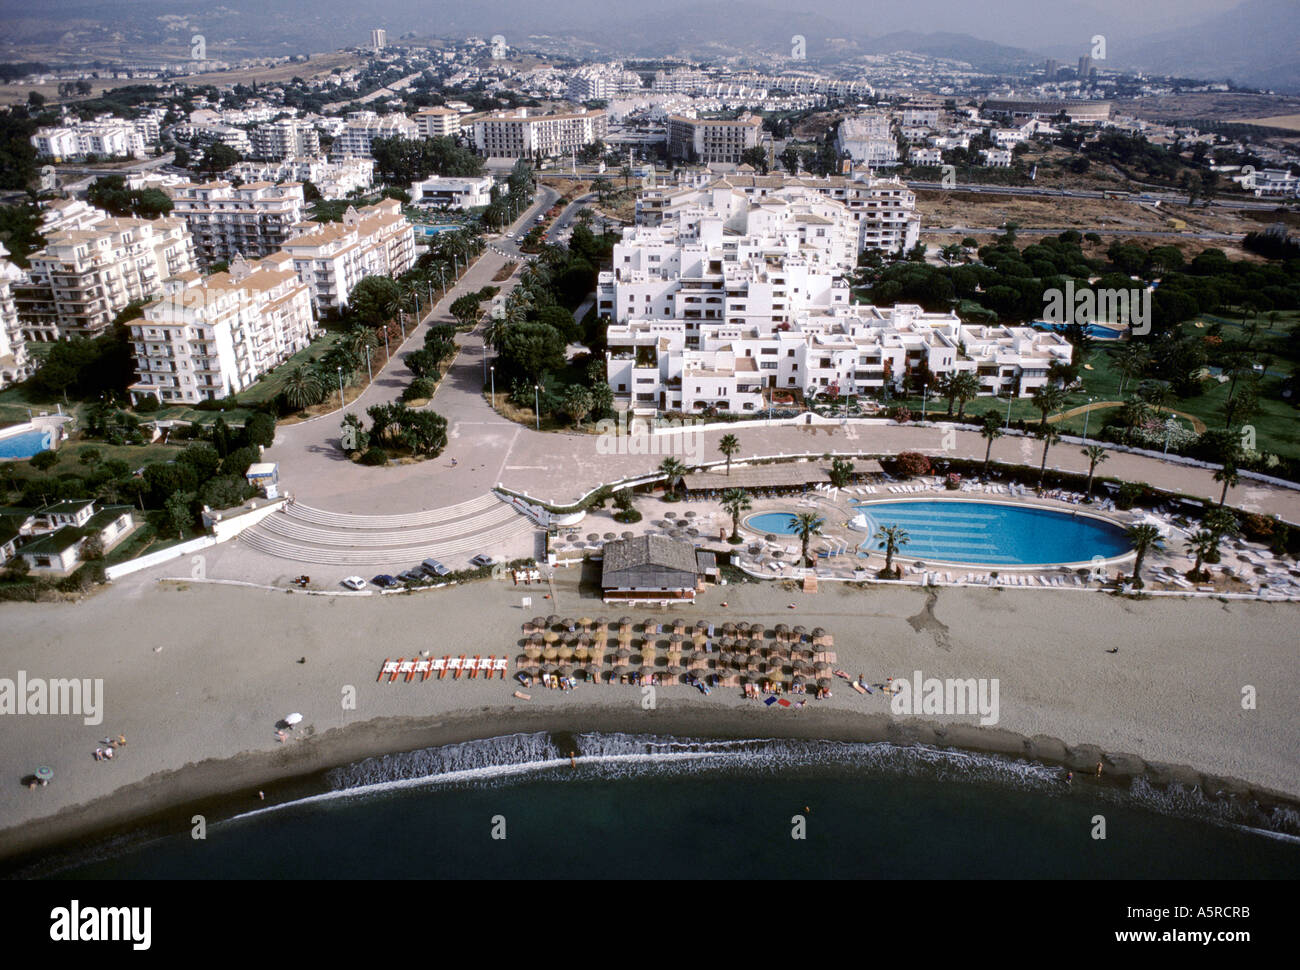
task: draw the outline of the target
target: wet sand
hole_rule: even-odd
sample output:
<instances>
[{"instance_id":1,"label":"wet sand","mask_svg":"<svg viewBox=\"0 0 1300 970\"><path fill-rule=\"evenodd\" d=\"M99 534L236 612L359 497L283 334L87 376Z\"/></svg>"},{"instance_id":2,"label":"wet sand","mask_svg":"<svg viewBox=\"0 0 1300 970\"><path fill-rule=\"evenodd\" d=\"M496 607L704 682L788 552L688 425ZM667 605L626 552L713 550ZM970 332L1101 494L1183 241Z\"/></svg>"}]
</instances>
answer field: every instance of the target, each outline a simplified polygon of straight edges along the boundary
<instances>
[{"instance_id":1,"label":"wet sand","mask_svg":"<svg viewBox=\"0 0 1300 970\"><path fill-rule=\"evenodd\" d=\"M1300 767L1293 753L1300 734L1300 673L1294 661L1300 605L1278 603L1124 599L1075 591L824 587L814 596L757 583L711 589L684 617L824 626L835 635L840 668L874 681L896 676L999 678L1001 719L995 727L978 728L975 716L895 718L884 695L861 696L837 678L833 698L798 710L764 706L723 688L706 697L688 687L659 688L656 709L646 711L637 688L590 684L565 693L533 687L531 702L514 699L514 680L375 683L384 658L470 653L518 654L521 622L539 614L671 617L670 611L609 607L577 591L577 570L557 573L557 603L543 598L546 589L484 583L406 596L343 598L192 584L125 583L77 604L17 604L5 607L6 643L0 676L104 678L105 719L89 727L79 717L8 715L0 736L0 760L10 768L0 792L0 857L151 818L168 828L185 826L194 804L207 804L216 817L255 803L258 788L273 802L319 784L319 771L373 755L520 731L618 731L704 737L789 737L934 743L1034 758L1088 772L1101 759L1108 779L1134 775L1300 799ZM93 760L99 738L122 732L129 742L111 764ZM40 763L55 768L50 786L31 792L18 781ZM284 743L276 740L275 723L293 710L305 717ZM1243 686L1258 690L1258 709L1242 709ZM356 709L343 708L351 687Z\"/></svg>"}]
</instances>

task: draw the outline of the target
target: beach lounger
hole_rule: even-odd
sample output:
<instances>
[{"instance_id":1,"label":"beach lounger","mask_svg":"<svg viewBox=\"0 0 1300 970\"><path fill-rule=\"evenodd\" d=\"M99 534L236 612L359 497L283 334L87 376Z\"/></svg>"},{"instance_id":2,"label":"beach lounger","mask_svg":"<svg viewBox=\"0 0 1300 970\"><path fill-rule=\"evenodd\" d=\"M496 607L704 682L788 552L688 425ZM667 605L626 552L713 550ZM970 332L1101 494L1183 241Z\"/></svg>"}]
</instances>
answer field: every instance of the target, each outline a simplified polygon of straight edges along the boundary
<instances>
[{"instance_id":1,"label":"beach lounger","mask_svg":"<svg viewBox=\"0 0 1300 970\"><path fill-rule=\"evenodd\" d=\"M405 682L409 683L413 679L415 672L415 667L416 663L414 659L403 662L400 667L400 671L406 674Z\"/></svg>"},{"instance_id":2,"label":"beach lounger","mask_svg":"<svg viewBox=\"0 0 1300 970\"><path fill-rule=\"evenodd\" d=\"M531 700L531 695L525 693L517 690L513 692L513 697L523 700Z\"/></svg>"},{"instance_id":3,"label":"beach lounger","mask_svg":"<svg viewBox=\"0 0 1300 970\"><path fill-rule=\"evenodd\" d=\"M445 657L440 659L436 658L431 662L431 670L436 671L438 675L438 679L442 679L446 672L447 668L447 663L449 658Z\"/></svg>"},{"instance_id":4,"label":"beach lounger","mask_svg":"<svg viewBox=\"0 0 1300 970\"><path fill-rule=\"evenodd\" d=\"M388 682L391 684L395 681L400 672L402 660L400 658L393 666L391 675Z\"/></svg>"},{"instance_id":5,"label":"beach lounger","mask_svg":"<svg viewBox=\"0 0 1300 970\"><path fill-rule=\"evenodd\" d=\"M421 682L427 680L430 672L431 661L427 660L421 660L416 663L416 672L423 675L421 677Z\"/></svg>"},{"instance_id":6,"label":"beach lounger","mask_svg":"<svg viewBox=\"0 0 1300 970\"><path fill-rule=\"evenodd\" d=\"M506 656L502 656L495 659L493 666L493 670L499 672L499 679L505 679L508 663L508 659Z\"/></svg>"},{"instance_id":7,"label":"beach lounger","mask_svg":"<svg viewBox=\"0 0 1300 970\"><path fill-rule=\"evenodd\" d=\"M381 667L381 671L377 679L377 682L381 681L386 674L395 674L398 666L398 662L386 659Z\"/></svg>"},{"instance_id":8,"label":"beach lounger","mask_svg":"<svg viewBox=\"0 0 1300 970\"><path fill-rule=\"evenodd\" d=\"M461 674L463 665L466 655L461 655L459 658L453 657L449 659L448 665L448 669L453 671L454 679L458 680Z\"/></svg>"}]
</instances>

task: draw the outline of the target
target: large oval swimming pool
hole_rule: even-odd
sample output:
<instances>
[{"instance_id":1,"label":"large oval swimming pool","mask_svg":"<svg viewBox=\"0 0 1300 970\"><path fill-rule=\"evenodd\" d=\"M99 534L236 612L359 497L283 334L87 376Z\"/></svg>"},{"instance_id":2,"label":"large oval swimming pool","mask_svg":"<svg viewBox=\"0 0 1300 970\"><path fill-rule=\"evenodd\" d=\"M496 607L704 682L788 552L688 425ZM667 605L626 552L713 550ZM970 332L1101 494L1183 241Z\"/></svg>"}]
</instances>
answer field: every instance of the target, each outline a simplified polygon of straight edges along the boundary
<instances>
[{"instance_id":1,"label":"large oval swimming pool","mask_svg":"<svg viewBox=\"0 0 1300 970\"><path fill-rule=\"evenodd\" d=\"M884 543L873 538L879 528L898 525L908 533L909 541L897 554L907 559L981 565L1030 566L1069 563L1088 563L1096 557L1108 559L1124 555L1132 550L1123 528L1090 514L1004 503L938 499L877 502L858 506L867 521L867 539L860 548L865 552L884 551Z\"/></svg>"}]
</instances>

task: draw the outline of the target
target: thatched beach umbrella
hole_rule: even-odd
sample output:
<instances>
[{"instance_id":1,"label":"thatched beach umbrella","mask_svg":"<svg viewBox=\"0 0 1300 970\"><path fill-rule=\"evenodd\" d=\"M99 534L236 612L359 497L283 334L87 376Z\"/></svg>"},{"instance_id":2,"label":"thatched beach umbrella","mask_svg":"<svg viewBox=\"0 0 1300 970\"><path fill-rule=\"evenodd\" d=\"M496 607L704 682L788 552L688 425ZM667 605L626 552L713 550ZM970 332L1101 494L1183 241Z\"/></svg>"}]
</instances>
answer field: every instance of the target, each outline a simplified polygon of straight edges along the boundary
<instances>
[{"instance_id":1,"label":"thatched beach umbrella","mask_svg":"<svg viewBox=\"0 0 1300 970\"><path fill-rule=\"evenodd\" d=\"M765 636L765 629L762 623L751 623L749 632L751 639L763 640Z\"/></svg>"},{"instance_id":2,"label":"thatched beach umbrella","mask_svg":"<svg viewBox=\"0 0 1300 970\"><path fill-rule=\"evenodd\" d=\"M558 648L553 645L548 645L544 650L542 655L545 660L550 661L554 661L558 659L559 653Z\"/></svg>"},{"instance_id":3,"label":"thatched beach umbrella","mask_svg":"<svg viewBox=\"0 0 1300 970\"><path fill-rule=\"evenodd\" d=\"M554 627L560 620L559 616L555 614L547 615L545 622L547 627Z\"/></svg>"},{"instance_id":4,"label":"thatched beach umbrella","mask_svg":"<svg viewBox=\"0 0 1300 970\"><path fill-rule=\"evenodd\" d=\"M664 517L668 519L676 519L678 514L674 511L668 511L664 513Z\"/></svg>"},{"instance_id":5,"label":"thatched beach umbrella","mask_svg":"<svg viewBox=\"0 0 1300 970\"><path fill-rule=\"evenodd\" d=\"M614 666L611 671L612 677L611 683L613 682L627 673L629 669L628 664L620 663Z\"/></svg>"},{"instance_id":6,"label":"thatched beach umbrella","mask_svg":"<svg viewBox=\"0 0 1300 970\"><path fill-rule=\"evenodd\" d=\"M788 625L782 623L776 625L774 629L775 631L776 639L783 642L787 640L790 632Z\"/></svg>"},{"instance_id":7,"label":"thatched beach umbrella","mask_svg":"<svg viewBox=\"0 0 1300 970\"><path fill-rule=\"evenodd\" d=\"M734 637L737 633L737 625L729 621L723 624L722 628L724 635L730 636Z\"/></svg>"},{"instance_id":8,"label":"thatched beach umbrella","mask_svg":"<svg viewBox=\"0 0 1300 970\"><path fill-rule=\"evenodd\" d=\"M830 688L832 684L831 678L819 677L816 682L819 688Z\"/></svg>"},{"instance_id":9,"label":"thatched beach umbrella","mask_svg":"<svg viewBox=\"0 0 1300 970\"><path fill-rule=\"evenodd\" d=\"M643 682L651 679L654 673L653 666L644 665L639 669L640 676Z\"/></svg>"},{"instance_id":10,"label":"thatched beach umbrella","mask_svg":"<svg viewBox=\"0 0 1300 970\"><path fill-rule=\"evenodd\" d=\"M534 632L543 632L547 626L547 621L545 617L536 617L531 620L531 624L534 628Z\"/></svg>"},{"instance_id":11,"label":"thatched beach umbrella","mask_svg":"<svg viewBox=\"0 0 1300 970\"><path fill-rule=\"evenodd\" d=\"M532 659L536 659L540 657L542 652L542 647L539 645L530 643L525 646L525 654Z\"/></svg>"},{"instance_id":12,"label":"thatched beach umbrella","mask_svg":"<svg viewBox=\"0 0 1300 970\"><path fill-rule=\"evenodd\" d=\"M710 624L705 620L699 620L695 625L695 630L706 633Z\"/></svg>"},{"instance_id":13,"label":"thatched beach umbrella","mask_svg":"<svg viewBox=\"0 0 1300 970\"><path fill-rule=\"evenodd\" d=\"M593 663L587 665L584 669L589 681L594 682L598 681L601 674L601 666Z\"/></svg>"},{"instance_id":14,"label":"thatched beach umbrella","mask_svg":"<svg viewBox=\"0 0 1300 970\"><path fill-rule=\"evenodd\" d=\"M560 638L560 635L553 631L549 630L543 634L544 642L549 645L558 642Z\"/></svg>"},{"instance_id":15,"label":"thatched beach umbrella","mask_svg":"<svg viewBox=\"0 0 1300 970\"><path fill-rule=\"evenodd\" d=\"M579 618L577 622L582 631L589 632L593 625L594 621L589 617L586 616Z\"/></svg>"},{"instance_id":16,"label":"thatched beach umbrella","mask_svg":"<svg viewBox=\"0 0 1300 970\"><path fill-rule=\"evenodd\" d=\"M642 625L643 633L647 635L656 635L659 631L659 622L652 618L648 618L643 621Z\"/></svg>"},{"instance_id":17,"label":"thatched beach umbrella","mask_svg":"<svg viewBox=\"0 0 1300 970\"><path fill-rule=\"evenodd\" d=\"M585 662L589 660L591 656L591 651L587 645L580 644L573 652L574 658L580 662Z\"/></svg>"},{"instance_id":18,"label":"thatched beach umbrella","mask_svg":"<svg viewBox=\"0 0 1300 970\"><path fill-rule=\"evenodd\" d=\"M564 678L572 677L574 670L573 664L561 664L558 671L559 675Z\"/></svg>"},{"instance_id":19,"label":"thatched beach umbrella","mask_svg":"<svg viewBox=\"0 0 1300 970\"><path fill-rule=\"evenodd\" d=\"M745 621L741 621L736 624L736 628L739 634L748 636L750 629L750 624Z\"/></svg>"},{"instance_id":20,"label":"thatched beach umbrella","mask_svg":"<svg viewBox=\"0 0 1300 970\"><path fill-rule=\"evenodd\" d=\"M630 634L633 626L633 619L627 616L623 616L618 622L620 635L626 633Z\"/></svg>"},{"instance_id":21,"label":"thatched beach umbrella","mask_svg":"<svg viewBox=\"0 0 1300 970\"><path fill-rule=\"evenodd\" d=\"M558 656L560 660L567 661L572 659L574 655L574 648L566 644L561 646L558 651Z\"/></svg>"},{"instance_id":22,"label":"thatched beach umbrella","mask_svg":"<svg viewBox=\"0 0 1300 970\"><path fill-rule=\"evenodd\" d=\"M807 632L806 628L802 626L795 626L792 631L792 633L799 638L800 643L803 637Z\"/></svg>"},{"instance_id":23,"label":"thatched beach umbrella","mask_svg":"<svg viewBox=\"0 0 1300 970\"><path fill-rule=\"evenodd\" d=\"M628 660L631 657L632 653L630 646L621 644L620 645L615 654L616 658L621 662Z\"/></svg>"},{"instance_id":24,"label":"thatched beach umbrella","mask_svg":"<svg viewBox=\"0 0 1300 970\"><path fill-rule=\"evenodd\" d=\"M603 538L606 542L615 540L617 537L615 533L611 532L607 532L603 534Z\"/></svg>"}]
</instances>

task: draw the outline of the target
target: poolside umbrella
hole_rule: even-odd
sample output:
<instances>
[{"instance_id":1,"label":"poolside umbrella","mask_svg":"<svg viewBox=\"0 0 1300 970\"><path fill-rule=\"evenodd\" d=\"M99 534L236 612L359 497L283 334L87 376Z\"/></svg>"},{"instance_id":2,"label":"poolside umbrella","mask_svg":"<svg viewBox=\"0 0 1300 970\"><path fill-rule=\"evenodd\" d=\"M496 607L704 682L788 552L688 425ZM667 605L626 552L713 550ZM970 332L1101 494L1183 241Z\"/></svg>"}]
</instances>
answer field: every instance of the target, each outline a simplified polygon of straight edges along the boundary
<instances>
[{"instance_id":1,"label":"poolside umbrella","mask_svg":"<svg viewBox=\"0 0 1300 970\"><path fill-rule=\"evenodd\" d=\"M603 534L604 541L612 541L617 538L616 534L612 532L607 532Z\"/></svg>"},{"instance_id":2,"label":"poolside umbrella","mask_svg":"<svg viewBox=\"0 0 1300 970\"><path fill-rule=\"evenodd\" d=\"M765 534L765 539L768 543L772 543L776 541L777 537L772 534Z\"/></svg>"},{"instance_id":3,"label":"poolside umbrella","mask_svg":"<svg viewBox=\"0 0 1300 970\"><path fill-rule=\"evenodd\" d=\"M694 519L697 515L696 511L690 510L684 513L685 518L690 519Z\"/></svg>"},{"instance_id":4,"label":"poolside umbrella","mask_svg":"<svg viewBox=\"0 0 1300 970\"><path fill-rule=\"evenodd\" d=\"M625 540L633 539L634 533L630 531L625 531L621 533L621 537Z\"/></svg>"},{"instance_id":5,"label":"poolside umbrella","mask_svg":"<svg viewBox=\"0 0 1300 970\"><path fill-rule=\"evenodd\" d=\"M284 718L284 722L289 726L293 726L299 723L303 720L303 716L299 713L291 713Z\"/></svg>"},{"instance_id":6,"label":"poolside umbrella","mask_svg":"<svg viewBox=\"0 0 1300 970\"><path fill-rule=\"evenodd\" d=\"M752 555L757 555L761 553L763 548L760 544L754 543L747 547L747 551Z\"/></svg>"},{"instance_id":7,"label":"poolside umbrella","mask_svg":"<svg viewBox=\"0 0 1300 970\"><path fill-rule=\"evenodd\" d=\"M600 540L600 534L594 532L587 534L586 539L589 542L596 542Z\"/></svg>"},{"instance_id":8,"label":"poolside umbrella","mask_svg":"<svg viewBox=\"0 0 1300 970\"><path fill-rule=\"evenodd\" d=\"M700 529L693 527L691 527L686 530L687 535L694 537L698 537L700 534Z\"/></svg>"},{"instance_id":9,"label":"poolside umbrella","mask_svg":"<svg viewBox=\"0 0 1300 970\"><path fill-rule=\"evenodd\" d=\"M816 682L819 688L830 688L832 684L831 678L819 677Z\"/></svg>"},{"instance_id":10,"label":"poolside umbrella","mask_svg":"<svg viewBox=\"0 0 1300 970\"><path fill-rule=\"evenodd\" d=\"M53 778L53 769L48 766L43 765L36 768L34 775L36 779L42 782L47 782Z\"/></svg>"},{"instance_id":11,"label":"poolside umbrella","mask_svg":"<svg viewBox=\"0 0 1300 970\"><path fill-rule=\"evenodd\" d=\"M677 513L673 511L668 511L664 513L665 518L672 520L677 518Z\"/></svg>"}]
</instances>

